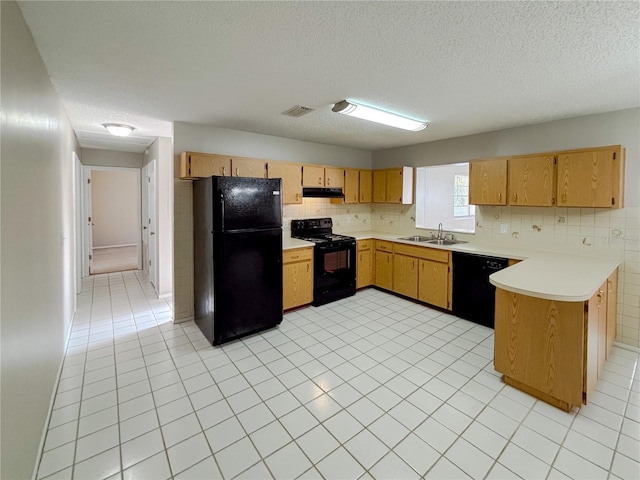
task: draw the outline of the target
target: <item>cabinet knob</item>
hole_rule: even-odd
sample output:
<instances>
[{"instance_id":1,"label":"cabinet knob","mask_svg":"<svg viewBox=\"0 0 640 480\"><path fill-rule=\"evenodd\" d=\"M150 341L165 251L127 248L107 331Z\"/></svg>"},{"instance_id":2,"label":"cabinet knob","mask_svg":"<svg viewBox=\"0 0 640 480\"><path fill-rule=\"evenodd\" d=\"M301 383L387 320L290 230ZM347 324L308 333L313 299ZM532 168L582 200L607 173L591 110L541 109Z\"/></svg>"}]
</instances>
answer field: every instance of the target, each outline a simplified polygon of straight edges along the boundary
<instances>
[{"instance_id":1,"label":"cabinet knob","mask_svg":"<svg viewBox=\"0 0 640 480\"><path fill-rule=\"evenodd\" d=\"M239 174L239 168L236 168L236 175L238 178Z\"/></svg>"},{"instance_id":2,"label":"cabinet knob","mask_svg":"<svg viewBox=\"0 0 640 480\"><path fill-rule=\"evenodd\" d=\"M225 167L222 167L222 175L224 176L226 175L225 171Z\"/></svg>"},{"instance_id":3,"label":"cabinet knob","mask_svg":"<svg viewBox=\"0 0 640 480\"><path fill-rule=\"evenodd\" d=\"M328 187L330 184L330 178L327 178L326 182Z\"/></svg>"},{"instance_id":4,"label":"cabinet knob","mask_svg":"<svg viewBox=\"0 0 640 480\"><path fill-rule=\"evenodd\" d=\"M498 194L498 198L501 203L502 201L502 195L500 191Z\"/></svg>"},{"instance_id":5,"label":"cabinet knob","mask_svg":"<svg viewBox=\"0 0 640 480\"><path fill-rule=\"evenodd\" d=\"M517 193L514 193L513 196L513 201L517 202L518 197Z\"/></svg>"},{"instance_id":6,"label":"cabinet knob","mask_svg":"<svg viewBox=\"0 0 640 480\"><path fill-rule=\"evenodd\" d=\"M322 185L322 181L321 177L318 177L318 185Z\"/></svg>"}]
</instances>

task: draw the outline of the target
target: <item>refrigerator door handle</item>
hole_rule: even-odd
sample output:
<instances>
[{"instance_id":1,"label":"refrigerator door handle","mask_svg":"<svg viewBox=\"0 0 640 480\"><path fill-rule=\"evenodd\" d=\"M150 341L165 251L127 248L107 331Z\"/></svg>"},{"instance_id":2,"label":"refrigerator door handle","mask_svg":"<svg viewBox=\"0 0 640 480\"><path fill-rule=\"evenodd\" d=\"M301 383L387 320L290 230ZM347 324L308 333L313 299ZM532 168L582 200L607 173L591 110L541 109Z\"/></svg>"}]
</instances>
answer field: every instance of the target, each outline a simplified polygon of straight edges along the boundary
<instances>
[{"instance_id":1,"label":"refrigerator door handle","mask_svg":"<svg viewBox=\"0 0 640 480\"><path fill-rule=\"evenodd\" d=\"M225 204L224 195L221 191L220 194L221 214L221 232L225 231L224 225L225 213Z\"/></svg>"}]
</instances>

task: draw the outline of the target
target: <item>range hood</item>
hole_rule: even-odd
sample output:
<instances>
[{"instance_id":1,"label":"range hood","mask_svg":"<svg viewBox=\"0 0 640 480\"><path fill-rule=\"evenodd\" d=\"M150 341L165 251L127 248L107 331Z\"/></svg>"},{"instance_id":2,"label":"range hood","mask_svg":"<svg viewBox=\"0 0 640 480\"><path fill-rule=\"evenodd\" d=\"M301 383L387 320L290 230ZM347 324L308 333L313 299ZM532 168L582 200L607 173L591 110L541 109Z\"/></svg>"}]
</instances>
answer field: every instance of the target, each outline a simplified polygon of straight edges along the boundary
<instances>
[{"instance_id":1,"label":"range hood","mask_svg":"<svg viewBox=\"0 0 640 480\"><path fill-rule=\"evenodd\" d=\"M317 187L303 187L303 197L326 198L346 198L341 188Z\"/></svg>"}]
</instances>

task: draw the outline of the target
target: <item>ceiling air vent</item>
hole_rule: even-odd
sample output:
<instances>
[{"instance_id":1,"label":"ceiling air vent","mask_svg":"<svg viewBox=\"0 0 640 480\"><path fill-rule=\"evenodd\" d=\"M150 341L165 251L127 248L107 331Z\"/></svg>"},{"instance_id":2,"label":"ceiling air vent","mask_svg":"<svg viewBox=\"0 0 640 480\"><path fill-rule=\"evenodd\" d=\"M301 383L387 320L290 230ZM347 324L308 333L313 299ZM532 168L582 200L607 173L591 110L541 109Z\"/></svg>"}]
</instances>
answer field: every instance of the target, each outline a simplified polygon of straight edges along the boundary
<instances>
[{"instance_id":1,"label":"ceiling air vent","mask_svg":"<svg viewBox=\"0 0 640 480\"><path fill-rule=\"evenodd\" d=\"M300 117L308 113L313 111L313 109L306 107L298 105L295 106L290 108L281 113L285 115L295 117Z\"/></svg>"}]
</instances>

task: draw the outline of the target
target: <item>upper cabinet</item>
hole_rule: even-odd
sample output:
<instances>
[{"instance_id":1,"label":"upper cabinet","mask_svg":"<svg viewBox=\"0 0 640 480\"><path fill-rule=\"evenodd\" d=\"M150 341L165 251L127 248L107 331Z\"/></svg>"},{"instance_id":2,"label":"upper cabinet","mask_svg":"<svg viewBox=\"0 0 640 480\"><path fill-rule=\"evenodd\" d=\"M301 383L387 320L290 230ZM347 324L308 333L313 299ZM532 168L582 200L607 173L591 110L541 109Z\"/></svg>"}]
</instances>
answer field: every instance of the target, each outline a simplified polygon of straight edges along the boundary
<instances>
[{"instance_id":1,"label":"upper cabinet","mask_svg":"<svg viewBox=\"0 0 640 480\"><path fill-rule=\"evenodd\" d=\"M625 149L619 145L586 149L517 156L507 158L470 160L470 184L469 191L471 204L483 205L542 206L621 208L623 203Z\"/></svg>"},{"instance_id":2,"label":"upper cabinet","mask_svg":"<svg viewBox=\"0 0 640 480\"><path fill-rule=\"evenodd\" d=\"M213 176L233 176L262 178L266 178L266 161L258 159L242 157L234 157L216 154L210 154L190 152L184 152L181 154L180 169L180 177L191 179Z\"/></svg>"},{"instance_id":3,"label":"upper cabinet","mask_svg":"<svg viewBox=\"0 0 640 480\"><path fill-rule=\"evenodd\" d=\"M208 154L189 152L184 152L181 154L180 169L180 177L185 178L192 179L213 176L229 176L231 171L231 161L230 157L213 154Z\"/></svg>"},{"instance_id":4,"label":"upper cabinet","mask_svg":"<svg viewBox=\"0 0 640 480\"><path fill-rule=\"evenodd\" d=\"M506 205L507 199L507 159L488 159L484 160L473 160L469 162L469 203L477 205Z\"/></svg>"},{"instance_id":5,"label":"upper cabinet","mask_svg":"<svg viewBox=\"0 0 640 480\"><path fill-rule=\"evenodd\" d=\"M281 162L275 162L269 161L267 167L267 178L282 178L282 204L302 204L302 168L300 164L287 163Z\"/></svg>"},{"instance_id":6,"label":"upper cabinet","mask_svg":"<svg viewBox=\"0 0 640 480\"><path fill-rule=\"evenodd\" d=\"M558 153L557 161L557 202L559 206L572 207L600 207L621 208L624 202L623 189L624 181L625 149L620 146L598 148Z\"/></svg>"},{"instance_id":7,"label":"upper cabinet","mask_svg":"<svg viewBox=\"0 0 640 480\"><path fill-rule=\"evenodd\" d=\"M371 170L359 170L359 203L371 203L373 198L372 199L373 187L373 178Z\"/></svg>"},{"instance_id":8,"label":"upper cabinet","mask_svg":"<svg viewBox=\"0 0 640 480\"><path fill-rule=\"evenodd\" d=\"M231 175L241 177L266 178L266 168L267 162L264 160L250 158L236 157L231 157Z\"/></svg>"},{"instance_id":9,"label":"upper cabinet","mask_svg":"<svg viewBox=\"0 0 640 480\"><path fill-rule=\"evenodd\" d=\"M394 168L375 170L373 172L373 193L372 198L374 203L386 203L409 204L413 203L413 167L396 167Z\"/></svg>"},{"instance_id":10,"label":"upper cabinet","mask_svg":"<svg viewBox=\"0 0 640 480\"><path fill-rule=\"evenodd\" d=\"M551 206L555 204L554 174L554 167L555 157L552 155L537 155L535 156L520 156L509 159L508 164L508 170L509 204L515 206Z\"/></svg>"},{"instance_id":11,"label":"upper cabinet","mask_svg":"<svg viewBox=\"0 0 640 480\"><path fill-rule=\"evenodd\" d=\"M302 185L305 187L325 187L325 170L323 166L309 165L304 164L302 168Z\"/></svg>"},{"instance_id":12,"label":"upper cabinet","mask_svg":"<svg viewBox=\"0 0 640 480\"><path fill-rule=\"evenodd\" d=\"M343 188L344 198L332 198L331 203L341 204L348 203L352 204L355 203L359 203L359 169L348 169L341 170L344 174ZM326 171L330 169L327 168Z\"/></svg>"},{"instance_id":13,"label":"upper cabinet","mask_svg":"<svg viewBox=\"0 0 640 480\"><path fill-rule=\"evenodd\" d=\"M344 184L344 169L336 167L326 167L314 165L305 165L303 167L303 187L320 187L343 188Z\"/></svg>"}]
</instances>

